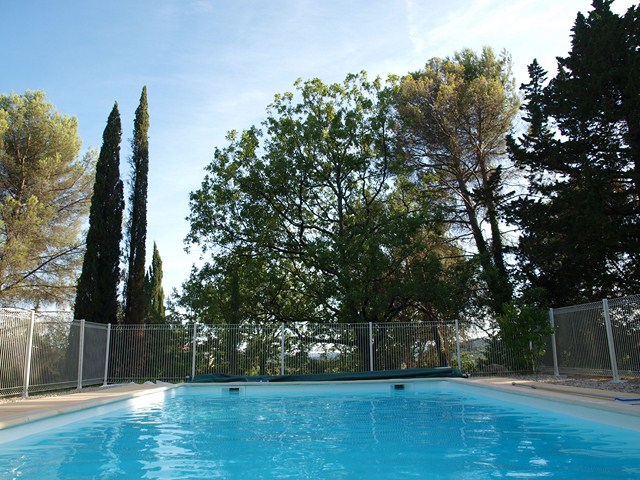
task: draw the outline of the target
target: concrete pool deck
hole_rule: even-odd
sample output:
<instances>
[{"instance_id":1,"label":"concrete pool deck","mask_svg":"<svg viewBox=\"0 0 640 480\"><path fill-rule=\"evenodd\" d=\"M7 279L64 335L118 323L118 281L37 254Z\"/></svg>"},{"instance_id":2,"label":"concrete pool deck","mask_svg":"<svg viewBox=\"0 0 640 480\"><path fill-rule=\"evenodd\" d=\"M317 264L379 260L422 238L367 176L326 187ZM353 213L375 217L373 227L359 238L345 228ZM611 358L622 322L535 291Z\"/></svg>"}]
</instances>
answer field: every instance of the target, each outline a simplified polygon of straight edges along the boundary
<instances>
[{"instance_id":1,"label":"concrete pool deck","mask_svg":"<svg viewBox=\"0 0 640 480\"><path fill-rule=\"evenodd\" d=\"M466 379L468 383L481 387L487 387L507 393L534 397L595 408L637 417L640 422L640 395L636 394L609 390L552 384L531 380L503 377L479 378Z\"/></svg>"},{"instance_id":2,"label":"concrete pool deck","mask_svg":"<svg viewBox=\"0 0 640 480\"><path fill-rule=\"evenodd\" d=\"M0 403L0 435L1 430L30 422L137 397L174 388L180 385L164 384L127 384L100 388L93 388L77 392L52 396L37 396ZM632 394L604 390L566 386L509 378L496 377L490 378L481 377L468 379L446 379L505 392L542 398L592 407L629 415L640 418L640 396ZM247 385L247 383L226 383L227 386L238 385ZM638 399L638 401L620 401L615 399ZM362 382L377 382L377 380L363 380ZM439 378L425 381L443 381ZM407 378L401 380L407 383Z\"/></svg>"},{"instance_id":3,"label":"concrete pool deck","mask_svg":"<svg viewBox=\"0 0 640 480\"><path fill-rule=\"evenodd\" d=\"M0 403L0 430L30 422L107 404L144 395L163 391L174 387L177 385L135 384L130 384L87 389L82 391L77 391L51 396L43 395L17 399L4 403Z\"/></svg>"}]
</instances>

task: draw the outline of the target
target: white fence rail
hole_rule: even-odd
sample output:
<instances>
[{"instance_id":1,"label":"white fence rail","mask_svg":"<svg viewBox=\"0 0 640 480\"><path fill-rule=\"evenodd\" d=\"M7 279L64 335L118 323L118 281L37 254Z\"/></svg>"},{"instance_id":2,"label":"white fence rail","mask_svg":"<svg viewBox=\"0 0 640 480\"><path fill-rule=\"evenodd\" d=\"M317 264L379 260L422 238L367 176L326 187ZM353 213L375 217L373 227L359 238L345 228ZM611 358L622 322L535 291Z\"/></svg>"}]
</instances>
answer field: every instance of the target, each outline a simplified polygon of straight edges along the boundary
<instances>
[{"instance_id":1,"label":"white fence rail","mask_svg":"<svg viewBox=\"0 0 640 480\"><path fill-rule=\"evenodd\" d=\"M611 376L613 380L640 375L640 295L612 300L550 310L550 321L554 331L538 363L522 362L523 352L513 351L496 337L489 337L471 324L462 322L355 324L315 324L307 323L231 325L142 325L106 325L72 320L69 313L38 314L30 312L0 311L0 396L27 395L42 391L112 383L154 381L178 382L196 374L221 373L240 375L271 375L348 372L450 366L475 375L492 375L540 371L558 374L594 374Z\"/></svg>"},{"instance_id":2,"label":"white fence rail","mask_svg":"<svg viewBox=\"0 0 640 480\"><path fill-rule=\"evenodd\" d=\"M543 359L543 364L557 374L588 374L611 376L614 381L619 381L623 377L640 377L640 294L616 299L554 309L550 310L550 320L555 332L551 339L551 345Z\"/></svg>"}]
</instances>

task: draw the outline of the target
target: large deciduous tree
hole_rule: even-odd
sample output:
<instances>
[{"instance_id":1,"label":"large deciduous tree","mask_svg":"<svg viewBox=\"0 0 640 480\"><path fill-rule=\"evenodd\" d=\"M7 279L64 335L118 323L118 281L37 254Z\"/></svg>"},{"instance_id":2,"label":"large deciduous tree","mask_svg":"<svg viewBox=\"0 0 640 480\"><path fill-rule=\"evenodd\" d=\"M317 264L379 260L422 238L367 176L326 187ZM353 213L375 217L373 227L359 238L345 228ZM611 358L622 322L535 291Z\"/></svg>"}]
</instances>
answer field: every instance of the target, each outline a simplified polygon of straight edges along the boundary
<instances>
[{"instance_id":1,"label":"large deciduous tree","mask_svg":"<svg viewBox=\"0 0 640 480\"><path fill-rule=\"evenodd\" d=\"M96 167L96 173L90 212L85 254L81 275L78 281L74 312L74 318L100 323L116 323L118 310L118 288L120 280L120 245L122 238L122 223L124 204L123 184L120 178L120 157L121 125L117 102L109 115L103 135L103 141Z\"/></svg>"},{"instance_id":2,"label":"large deciduous tree","mask_svg":"<svg viewBox=\"0 0 640 480\"><path fill-rule=\"evenodd\" d=\"M528 193L513 204L514 220L523 232L517 250L521 274L529 287L543 289L545 301L557 305L596 300L607 296L637 293L640 286L640 131L640 17L640 7L631 7L623 17L612 13L609 0L596 0L589 15L578 14L573 30L571 51L567 57L558 59L558 74L547 83L546 73L535 60L529 68L530 82L522 87L525 95L525 118L529 125L528 132L510 143L514 161L527 175L530 185Z\"/></svg>"},{"instance_id":3,"label":"large deciduous tree","mask_svg":"<svg viewBox=\"0 0 640 480\"><path fill-rule=\"evenodd\" d=\"M447 242L438 195L432 195L408 182L393 149L394 88L360 74L348 76L342 84L327 85L316 79L296 84L297 92L277 95L262 129L253 128L229 135L229 146L217 149L200 189L191 194L190 232L186 241L211 254L211 261L193 271L181 303L193 314L199 312L209 321L282 321L379 322L406 319L440 318L453 312L423 307L427 299L449 305L456 312L464 306L464 294L444 287L449 280L458 287L463 275L447 275L461 264L458 251Z\"/></svg>"},{"instance_id":4,"label":"large deciduous tree","mask_svg":"<svg viewBox=\"0 0 640 480\"><path fill-rule=\"evenodd\" d=\"M468 48L447 59L432 58L423 69L405 77L402 81L398 102L402 144L409 164L421 179L430 178L429 188L438 190L449 199L450 217L464 245L473 246L482 270L482 275L488 290L488 306L496 313L501 313L504 305L512 300L512 289L504 257L505 251L501 225L500 210L504 200L504 160L506 156L505 136L510 130L519 107L519 101L512 76L510 57L505 53L498 56L489 48L484 48L480 56Z\"/></svg>"},{"instance_id":5,"label":"large deciduous tree","mask_svg":"<svg viewBox=\"0 0 640 480\"><path fill-rule=\"evenodd\" d=\"M130 201L130 213L128 223L128 276L126 286L125 315L124 322L130 324L143 324L145 320L146 307L145 284L145 269L147 218L147 200L149 157L148 133L149 125L147 90L145 85L142 91L140 102L135 114L131 161L132 175Z\"/></svg>"},{"instance_id":6,"label":"large deciduous tree","mask_svg":"<svg viewBox=\"0 0 640 480\"><path fill-rule=\"evenodd\" d=\"M93 152L79 157L81 142L77 132L78 124L75 118L57 113L41 91L28 91L24 94L0 95L0 302L7 304L24 302L36 305L42 302L67 303L72 300L79 268L82 260L84 240L80 234L89 208L95 156Z\"/></svg>"}]
</instances>

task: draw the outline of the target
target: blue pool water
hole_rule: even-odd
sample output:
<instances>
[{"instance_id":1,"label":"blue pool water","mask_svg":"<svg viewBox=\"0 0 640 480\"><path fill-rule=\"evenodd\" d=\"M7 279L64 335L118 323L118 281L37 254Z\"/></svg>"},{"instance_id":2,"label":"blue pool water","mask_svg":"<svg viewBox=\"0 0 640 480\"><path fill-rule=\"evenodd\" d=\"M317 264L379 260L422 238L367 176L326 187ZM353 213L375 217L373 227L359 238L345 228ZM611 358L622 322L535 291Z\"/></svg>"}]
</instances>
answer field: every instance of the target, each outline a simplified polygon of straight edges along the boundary
<instances>
[{"instance_id":1,"label":"blue pool water","mask_svg":"<svg viewBox=\"0 0 640 480\"><path fill-rule=\"evenodd\" d=\"M391 383L366 392L338 385L284 394L274 386L252 395L249 387L230 392L228 387L180 388L133 402L123 402L120 408L97 417L71 423L0 445L0 478L40 479L119 478L372 479L428 478L433 479L564 478L597 479L640 478L640 430L614 427L482 395L482 390L443 382L424 382L425 387L396 390ZM600 416L594 409L594 421Z\"/></svg>"}]
</instances>

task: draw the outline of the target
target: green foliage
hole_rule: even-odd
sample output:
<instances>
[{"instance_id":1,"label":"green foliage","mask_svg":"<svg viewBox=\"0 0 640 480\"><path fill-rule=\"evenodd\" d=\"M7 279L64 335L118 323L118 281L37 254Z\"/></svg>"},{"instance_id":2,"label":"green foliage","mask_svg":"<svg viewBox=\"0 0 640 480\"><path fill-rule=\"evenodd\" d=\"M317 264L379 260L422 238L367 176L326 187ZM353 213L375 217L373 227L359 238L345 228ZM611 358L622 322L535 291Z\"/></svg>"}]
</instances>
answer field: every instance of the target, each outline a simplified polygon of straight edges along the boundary
<instances>
[{"instance_id":1,"label":"green foliage","mask_svg":"<svg viewBox=\"0 0 640 480\"><path fill-rule=\"evenodd\" d=\"M7 304L22 302L31 302L36 305L45 302L64 304L71 300L83 252L80 233L89 208L91 187L93 180L94 153L90 152L79 159L80 142L75 118L56 113L54 106L46 101L44 92L27 92L23 94L0 95L0 302Z\"/></svg>"},{"instance_id":2,"label":"green foliage","mask_svg":"<svg viewBox=\"0 0 640 480\"><path fill-rule=\"evenodd\" d=\"M130 215L128 223L128 276L126 288L125 323L132 324L144 324L146 310L145 293L145 265L147 222L147 198L149 159L148 140L149 118L148 111L147 90L145 85L142 91L140 102L135 114L131 161L132 173L132 188L130 196Z\"/></svg>"},{"instance_id":3,"label":"green foliage","mask_svg":"<svg viewBox=\"0 0 640 480\"><path fill-rule=\"evenodd\" d=\"M324 85L319 79L296 83L297 92L277 95L260 130L255 126L241 133L230 132L228 147L217 149L200 189L190 195L191 229L186 241L211 254L211 261L193 272L178 303L190 315L212 322L229 322L231 318L256 321L314 321L367 322L390 321L416 307L431 287L440 286L452 271L464 263L446 238L439 197L419 189L405 178L403 166L395 154L393 139L393 97L396 86L368 80L365 74L351 75L341 84ZM457 300L458 311L465 303Z\"/></svg>"},{"instance_id":4,"label":"green foliage","mask_svg":"<svg viewBox=\"0 0 640 480\"><path fill-rule=\"evenodd\" d=\"M482 279L488 287L487 305L496 313L500 313L503 304L511 300L512 290L504 259L504 249L500 221L500 211L505 200L504 194L505 174L503 162L506 153L505 136L510 130L520 105L511 72L511 61L506 53L498 56L489 48L484 48L480 55L467 49L455 54L453 58L432 58L423 69L403 78L398 98L399 123L398 128L403 151L418 180L431 179L425 187L440 194L447 202L449 220L455 224L463 239L472 238L482 272Z\"/></svg>"},{"instance_id":5,"label":"green foliage","mask_svg":"<svg viewBox=\"0 0 640 480\"><path fill-rule=\"evenodd\" d=\"M89 218L89 229L87 234L86 247L81 275L78 282L74 312L74 318L100 323L116 324L118 311L118 287L120 279L120 244L122 237L122 220L124 205L123 184L119 177L121 126L117 102L112 109L103 134L103 142L96 167L96 174Z\"/></svg>"},{"instance_id":6,"label":"green foliage","mask_svg":"<svg viewBox=\"0 0 640 480\"><path fill-rule=\"evenodd\" d=\"M520 305L508 304L503 309L504 313L498 317L499 332L492 346L494 351L486 355L495 363L502 365L513 371L535 370L546 348L548 339L553 332L550 326L547 311L534 306L524 304Z\"/></svg>"},{"instance_id":7,"label":"green foliage","mask_svg":"<svg viewBox=\"0 0 640 480\"><path fill-rule=\"evenodd\" d=\"M151 265L145 278L145 297L147 300L147 314L145 323L158 324L165 324L166 319L164 299L165 300L162 284L163 275L162 266L162 261L156 243L154 242L152 261Z\"/></svg>"},{"instance_id":8,"label":"green foliage","mask_svg":"<svg viewBox=\"0 0 640 480\"><path fill-rule=\"evenodd\" d=\"M525 119L529 124L529 131L517 139L510 138L511 157L528 177L529 191L512 205L512 221L523 231L517 250L520 275L528 287L542 287L546 293L545 304L561 305L590 301L605 297L636 293L640 285L640 202L640 133L639 98L640 53L638 49L639 7L633 6L623 17L610 12L610 1L598 0L587 17L579 13L573 28L572 50L567 57L558 59L558 74L547 83L545 71L534 61L529 69L531 81L522 87L525 97Z\"/></svg>"},{"instance_id":9,"label":"green foliage","mask_svg":"<svg viewBox=\"0 0 640 480\"><path fill-rule=\"evenodd\" d=\"M468 352L460 352L460 365L461 371L467 374L472 374L478 372L478 360L472 353ZM449 363L455 366L455 360Z\"/></svg>"}]
</instances>

